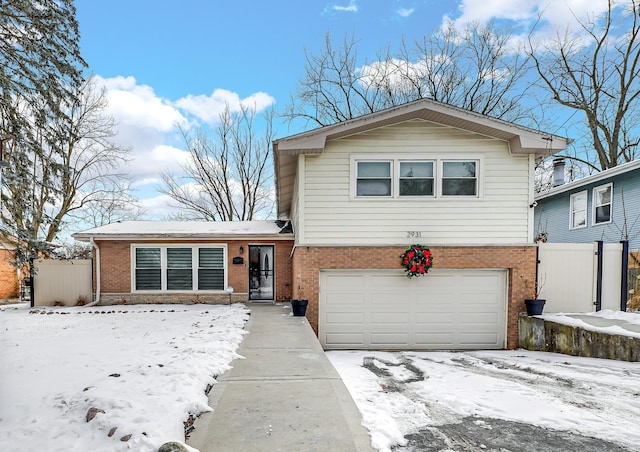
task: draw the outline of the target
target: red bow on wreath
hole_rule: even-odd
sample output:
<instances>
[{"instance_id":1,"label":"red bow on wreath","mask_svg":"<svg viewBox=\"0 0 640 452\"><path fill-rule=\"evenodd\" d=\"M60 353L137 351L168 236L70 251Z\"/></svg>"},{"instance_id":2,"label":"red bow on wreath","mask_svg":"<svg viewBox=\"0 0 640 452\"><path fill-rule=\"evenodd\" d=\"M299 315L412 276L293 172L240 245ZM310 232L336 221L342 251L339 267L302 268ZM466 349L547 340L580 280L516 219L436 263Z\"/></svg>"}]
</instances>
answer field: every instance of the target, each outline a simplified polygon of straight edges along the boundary
<instances>
[{"instance_id":1,"label":"red bow on wreath","mask_svg":"<svg viewBox=\"0 0 640 452\"><path fill-rule=\"evenodd\" d=\"M406 249L405 253L400 256L402 260L402 264L407 277L420 276L426 274L433 264L433 257L428 247L421 245L412 245Z\"/></svg>"}]
</instances>

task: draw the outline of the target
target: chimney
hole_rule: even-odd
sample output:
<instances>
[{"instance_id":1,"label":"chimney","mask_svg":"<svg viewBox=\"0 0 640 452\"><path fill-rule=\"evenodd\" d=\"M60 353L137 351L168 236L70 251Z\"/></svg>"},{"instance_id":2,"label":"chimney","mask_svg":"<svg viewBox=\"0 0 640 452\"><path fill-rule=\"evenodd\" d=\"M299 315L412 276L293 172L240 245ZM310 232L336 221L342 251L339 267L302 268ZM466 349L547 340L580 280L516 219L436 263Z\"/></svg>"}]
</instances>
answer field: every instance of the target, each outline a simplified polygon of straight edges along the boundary
<instances>
[{"instance_id":1,"label":"chimney","mask_svg":"<svg viewBox=\"0 0 640 452\"><path fill-rule=\"evenodd\" d=\"M564 184L565 180L564 172L565 168L565 163L564 158L555 158L553 161L553 186L556 187Z\"/></svg>"}]
</instances>

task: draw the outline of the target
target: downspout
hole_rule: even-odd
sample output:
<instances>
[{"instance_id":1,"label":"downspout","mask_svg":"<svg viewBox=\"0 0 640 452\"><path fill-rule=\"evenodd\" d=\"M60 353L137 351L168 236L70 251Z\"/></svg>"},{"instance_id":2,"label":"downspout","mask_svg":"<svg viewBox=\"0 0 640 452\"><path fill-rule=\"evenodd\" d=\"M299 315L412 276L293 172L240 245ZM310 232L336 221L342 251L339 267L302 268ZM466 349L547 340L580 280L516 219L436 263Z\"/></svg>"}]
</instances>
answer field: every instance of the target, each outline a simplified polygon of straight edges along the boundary
<instances>
[{"instance_id":1,"label":"downspout","mask_svg":"<svg viewBox=\"0 0 640 452\"><path fill-rule=\"evenodd\" d=\"M87 307L91 307L97 305L100 301L101 283L100 260L100 249L91 236L90 241L96 252L96 256L95 260L96 264L96 297L94 301L85 305Z\"/></svg>"}]
</instances>

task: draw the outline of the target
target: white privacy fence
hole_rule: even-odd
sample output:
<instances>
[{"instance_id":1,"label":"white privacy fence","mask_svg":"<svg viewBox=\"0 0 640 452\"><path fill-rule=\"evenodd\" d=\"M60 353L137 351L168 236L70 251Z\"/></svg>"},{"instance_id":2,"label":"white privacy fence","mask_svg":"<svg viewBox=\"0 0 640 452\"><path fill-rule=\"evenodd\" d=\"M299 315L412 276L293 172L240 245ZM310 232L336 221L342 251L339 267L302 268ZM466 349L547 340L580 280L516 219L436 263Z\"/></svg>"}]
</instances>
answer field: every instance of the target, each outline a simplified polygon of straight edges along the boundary
<instances>
[{"instance_id":1,"label":"white privacy fence","mask_svg":"<svg viewBox=\"0 0 640 452\"><path fill-rule=\"evenodd\" d=\"M544 311L548 313L565 312L588 312L595 311L598 305L601 309L621 310L621 288L623 272L622 265L622 256L623 248L622 244L602 244L602 255L598 254L598 242L591 243L542 243L538 245L538 281L541 288L539 297L546 300Z\"/></svg>"},{"instance_id":2,"label":"white privacy fence","mask_svg":"<svg viewBox=\"0 0 640 452\"><path fill-rule=\"evenodd\" d=\"M68 260L58 260L46 259L35 261L36 273L33 282L32 300L35 306L50 306L56 304L62 304L70 306L92 302L92 261L88 259Z\"/></svg>"}]
</instances>

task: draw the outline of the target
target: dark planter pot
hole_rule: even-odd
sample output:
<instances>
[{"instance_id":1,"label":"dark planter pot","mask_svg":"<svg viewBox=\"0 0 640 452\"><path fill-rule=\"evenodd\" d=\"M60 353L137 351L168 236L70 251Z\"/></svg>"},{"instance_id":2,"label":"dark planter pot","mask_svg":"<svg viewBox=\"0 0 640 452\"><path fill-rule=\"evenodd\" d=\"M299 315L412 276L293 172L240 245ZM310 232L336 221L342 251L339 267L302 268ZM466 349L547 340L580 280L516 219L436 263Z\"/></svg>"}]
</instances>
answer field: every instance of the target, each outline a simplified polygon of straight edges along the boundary
<instances>
[{"instance_id":1,"label":"dark planter pot","mask_svg":"<svg viewBox=\"0 0 640 452\"><path fill-rule=\"evenodd\" d=\"M308 303L308 300L302 299L303 300L297 299L292 299L291 301L291 305L294 317L295 316L305 316Z\"/></svg>"},{"instance_id":2,"label":"dark planter pot","mask_svg":"<svg viewBox=\"0 0 640 452\"><path fill-rule=\"evenodd\" d=\"M545 304L546 300L542 299L525 299L526 311L527 309L527 315L531 316L536 315L541 315L543 311L543 308Z\"/></svg>"}]
</instances>

